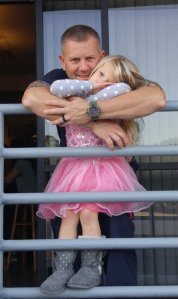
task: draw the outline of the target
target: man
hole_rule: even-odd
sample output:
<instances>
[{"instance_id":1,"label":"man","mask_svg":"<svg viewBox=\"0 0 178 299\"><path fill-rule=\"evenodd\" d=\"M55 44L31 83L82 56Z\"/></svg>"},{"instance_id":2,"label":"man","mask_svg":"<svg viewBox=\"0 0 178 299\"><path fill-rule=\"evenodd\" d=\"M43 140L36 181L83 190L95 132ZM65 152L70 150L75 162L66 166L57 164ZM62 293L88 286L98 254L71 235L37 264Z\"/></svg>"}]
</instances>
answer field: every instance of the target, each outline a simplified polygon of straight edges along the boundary
<instances>
[{"instance_id":1,"label":"man","mask_svg":"<svg viewBox=\"0 0 178 299\"><path fill-rule=\"evenodd\" d=\"M116 145L120 147L126 146L128 141L124 132L112 119L131 119L141 117L152 113L161 109L165 106L165 95L162 89L156 84L150 85L109 100L99 101L94 105L79 97L72 97L69 102L64 99L60 99L50 93L49 86L53 81L66 78L82 80L87 80L97 64L104 55L104 51L100 48L100 39L96 31L92 27L81 25L76 25L66 30L63 34L61 40L61 48L62 52L59 57L62 64L62 69L57 69L53 70L43 77L41 81L37 81L31 84L26 90L23 97L22 102L24 106L39 116L49 120L54 124L59 125L58 129L61 141L61 146L65 146L65 126L71 124L84 124L91 128L96 135L104 140L111 149ZM135 285L137 272L136 259L134 250L116 250L108 252L106 266L106 285ZM109 217L105 215L100 215L101 219L100 222L103 234L110 238L127 237L133 237L134 227L132 215L127 214L115 217ZM58 229L54 219L53 224L54 231L56 236L58 235ZM98 121L91 121L98 119Z\"/></svg>"},{"instance_id":2,"label":"man","mask_svg":"<svg viewBox=\"0 0 178 299\"><path fill-rule=\"evenodd\" d=\"M104 55L104 51L100 47L100 42L98 34L93 30L92 34L83 32L82 27L83 31L88 26L74 26L71 32L70 27L63 36L61 42L61 47L62 53L59 57L62 64L63 70L56 69L48 73L43 79L44 82L38 82L32 83L31 88L27 88L23 97L22 102L27 109L29 109L37 115L49 120L56 120L53 122L64 126L70 124L86 124L92 119L87 113L89 103L86 101L78 97L73 97L70 102L58 98L50 93L48 84L50 84L57 79L63 79L68 77L72 79L88 79L91 72ZM154 84L114 98L111 100L99 101L98 119L115 119L113 118L123 119L136 118L148 115L165 107L165 95L163 91L158 85ZM116 131L108 129L108 123L105 127L103 139L107 142L108 146L112 146L113 142L117 143L120 138L120 145L125 146L127 142L121 129L118 133L118 126L114 126ZM97 135L99 135L98 122L97 125L91 121L89 124L93 129ZM72 35L76 32L76 36L72 40ZM65 40L65 36L70 38L67 42ZM64 120L67 121L64 125Z\"/></svg>"}]
</instances>

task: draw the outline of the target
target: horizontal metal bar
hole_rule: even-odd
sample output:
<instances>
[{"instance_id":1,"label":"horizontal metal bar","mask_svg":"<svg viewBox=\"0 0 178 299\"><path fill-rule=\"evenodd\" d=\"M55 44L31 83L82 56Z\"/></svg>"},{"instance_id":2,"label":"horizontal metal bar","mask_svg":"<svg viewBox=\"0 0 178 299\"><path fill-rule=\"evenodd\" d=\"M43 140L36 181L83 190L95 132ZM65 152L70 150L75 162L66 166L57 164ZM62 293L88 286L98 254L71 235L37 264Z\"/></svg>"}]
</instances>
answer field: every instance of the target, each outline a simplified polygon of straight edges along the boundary
<instances>
[{"instance_id":1,"label":"horizontal metal bar","mask_svg":"<svg viewBox=\"0 0 178 299\"><path fill-rule=\"evenodd\" d=\"M32 112L26 109L25 108L22 104L0 104L0 110L3 114L7 115L8 114L14 115L15 114L32 114Z\"/></svg>"},{"instance_id":2,"label":"horizontal metal bar","mask_svg":"<svg viewBox=\"0 0 178 299\"><path fill-rule=\"evenodd\" d=\"M22 104L0 104L0 111L4 114L30 114L33 113L26 109L25 108ZM167 101L166 105L164 109L157 112L174 111L178 111L178 101Z\"/></svg>"},{"instance_id":3,"label":"horizontal metal bar","mask_svg":"<svg viewBox=\"0 0 178 299\"><path fill-rule=\"evenodd\" d=\"M37 250L35 251L43 250L41 251L48 250L56 250L75 249L79 250L80 249L113 249L111 250L120 249L136 249L141 248L145 249L162 248L178 248L178 237L167 237L165 238L162 237L158 238L111 238L93 239L79 240L81 239L67 240L52 239L24 240L0 240L0 251L30 251Z\"/></svg>"},{"instance_id":4,"label":"horizontal metal bar","mask_svg":"<svg viewBox=\"0 0 178 299\"><path fill-rule=\"evenodd\" d=\"M81 290L67 289L61 294L54 295L50 297L49 295L47 296L42 293L39 288L28 288L30 287L24 288L2 288L0 294L0 298L16 298L20 299L29 298L60 298L60 297L65 298L119 298L134 298L165 298L167 297L178 298L178 286L174 285L168 286L160 285L162 286L122 286L116 287L118 286L110 287L97 287L87 290Z\"/></svg>"},{"instance_id":5,"label":"horizontal metal bar","mask_svg":"<svg viewBox=\"0 0 178 299\"><path fill-rule=\"evenodd\" d=\"M60 203L80 202L112 202L118 202L123 201L127 202L134 201L142 201L161 202L178 201L178 190L172 191L137 191L131 192L133 191L127 192L78 192L44 193L4 193L0 194L0 203L7 204L23 204L44 203L48 203L52 202L57 203L60 201Z\"/></svg>"},{"instance_id":6,"label":"horizontal metal bar","mask_svg":"<svg viewBox=\"0 0 178 299\"><path fill-rule=\"evenodd\" d=\"M169 156L174 155L178 155L178 145L163 145L161 146L136 146L128 147L120 149L116 149L112 151L105 147L74 147L76 148L56 147L58 148L53 147L23 148L12 148L10 149L4 148L0 150L0 157L3 157L7 159L14 158L33 158L56 157L99 157L103 156L107 157L114 156L140 156L155 155L163 156L167 155Z\"/></svg>"},{"instance_id":7,"label":"horizontal metal bar","mask_svg":"<svg viewBox=\"0 0 178 299\"><path fill-rule=\"evenodd\" d=\"M178 101L167 101L165 109L161 111L178 111Z\"/></svg>"}]
</instances>

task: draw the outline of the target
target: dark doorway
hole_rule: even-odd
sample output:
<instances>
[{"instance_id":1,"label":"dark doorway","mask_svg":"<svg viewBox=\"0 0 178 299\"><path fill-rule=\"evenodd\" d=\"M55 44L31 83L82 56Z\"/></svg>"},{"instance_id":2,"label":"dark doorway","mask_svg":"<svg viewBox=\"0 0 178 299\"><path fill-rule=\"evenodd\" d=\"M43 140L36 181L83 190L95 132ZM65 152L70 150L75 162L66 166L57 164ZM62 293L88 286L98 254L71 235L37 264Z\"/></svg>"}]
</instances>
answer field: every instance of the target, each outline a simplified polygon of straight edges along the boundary
<instances>
[{"instance_id":1,"label":"dark doorway","mask_svg":"<svg viewBox=\"0 0 178 299\"><path fill-rule=\"evenodd\" d=\"M15 103L21 103L21 99L24 91L30 82L34 81L36 77L36 37L35 30L36 32L35 23L35 4L31 2L14 2L11 3L0 2L0 76L0 104ZM36 129L36 119L33 115L17 116L7 116L5 118L5 142L9 145L12 137L16 137L24 135L35 135Z\"/></svg>"},{"instance_id":2,"label":"dark doorway","mask_svg":"<svg viewBox=\"0 0 178 299\"><path fill-rule=\"evenodd\" d=\"M24 91L28 84L36 79L36 26L35 3L31 1L1 1L0 4L0 104L21 104L21 99ZM5 140L4 145L7 147L11 147L13 139L31 140L30 147L36 145L37 126L36 121L36 116L32 115L5 115ZM33 257L31 252L27 253L23 265L22 264L22 253L13 252L11 258L8 271L4 272L4 287L21 286L31 286L36 285L35 279L36 275L33 269ZM14 206L5 205L5 209L4 228L5 232L4 236L8 239L12 229L12 221L14 217ZM14 160L5 160L5 173L11 170L7 166L13 164ZM15 239L23 238L20 225L16 231ZM7 193L13 193L18 191L11 188L4 188ZM4 261L6 262L7 253L4 254ZM23 144L18 147L25 147ZM29 239L31 233L29 231ZM19 212L19 217L22 216ZM20 218L18 220L20 223Z\"/></svg>"}]
</instances>

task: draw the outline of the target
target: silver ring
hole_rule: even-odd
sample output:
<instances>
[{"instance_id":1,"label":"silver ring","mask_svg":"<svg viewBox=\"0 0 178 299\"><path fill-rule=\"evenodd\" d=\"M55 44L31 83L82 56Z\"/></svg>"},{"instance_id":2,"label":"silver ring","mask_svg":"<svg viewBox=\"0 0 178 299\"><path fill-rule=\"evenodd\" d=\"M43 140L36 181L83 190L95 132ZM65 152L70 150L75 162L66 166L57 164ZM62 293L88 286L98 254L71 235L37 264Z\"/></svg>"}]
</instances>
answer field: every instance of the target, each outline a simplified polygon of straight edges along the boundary
<instances>
[{"instance_id":1,"label":"silver ring","mask_svg":"<svg viewBox=\"0 0 178 299\"><path fill-rule=\"evenodd\" d=\"M63 122L67 122L66 118L65 120L65 115L63 113L62 116Z\"/></svg>"}]
</instances>

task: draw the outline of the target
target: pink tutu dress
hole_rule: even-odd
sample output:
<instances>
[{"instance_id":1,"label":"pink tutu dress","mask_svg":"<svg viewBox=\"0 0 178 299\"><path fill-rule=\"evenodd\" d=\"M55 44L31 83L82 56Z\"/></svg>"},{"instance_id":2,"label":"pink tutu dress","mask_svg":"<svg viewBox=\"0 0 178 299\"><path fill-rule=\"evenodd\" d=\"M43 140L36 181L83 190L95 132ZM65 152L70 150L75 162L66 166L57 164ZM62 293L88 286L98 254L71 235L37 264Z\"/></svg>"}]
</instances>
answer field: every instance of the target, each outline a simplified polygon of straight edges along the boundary
<instances>
[{"instance_id":1,"label":"pink tutu dress","mask_svg":"<svg viewBox=\"0 0 178 299\"><path fill-rule=\"evenodd\" d=\"M148 202L112 202L112 192L109 196L110 202L106 203L98 202L100 203L60 203L60 192L108 192L131 191L146 191L144 187L139 183L135 174L125 157L105 157L74 158L62 158L55 169L53 174L46 187L45 192L59 192L59 203L40 204L37 213L38 216L45 219L52 219L57 216L62 217L66 217L66 211L70 209L77 213L86 208L100 213L104 213L110 216L114 216L139 211L150 207L152 203ZM68 147L101 147L106 145L103 141L93 134L93 133L90 129L80 125L71 125L66 128L66 138Z\"/></svg>"},{"instance_id":2,"label":"pink tutu dress","mask_svg":"<svg viewBox=\"0 0 178 299\"><path fill-rule=\"evenodd\" d=\"M125 158L126 157L105 157L87 158L62 158L55 169L53 174L46 187L45 192L109 192L130 191L145 191L144 187L139 183L135 174ZM147 208L152 204L149 202L117 202L112 203L112 192L110 195L110 203L60 203L60 193L59 194L59 203L40 204L37 214L40 217L46 219L51 219L56 216L61 217L65 217L66 213L66 210L71 209L76 213L85 208L98 212L105 213L110 216L139 211ZM93 135L90 129L76 125L72 125L66 128L67 146L73 147L90 146L106 146L100 139Z\"/></svg>"}]
</instances>

